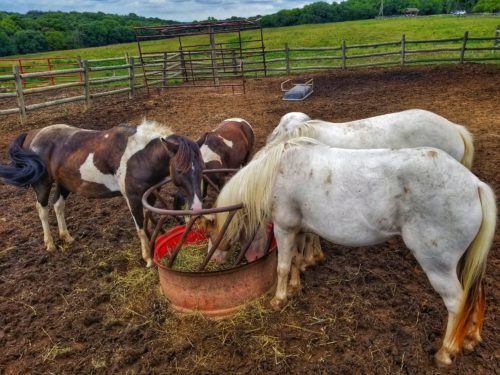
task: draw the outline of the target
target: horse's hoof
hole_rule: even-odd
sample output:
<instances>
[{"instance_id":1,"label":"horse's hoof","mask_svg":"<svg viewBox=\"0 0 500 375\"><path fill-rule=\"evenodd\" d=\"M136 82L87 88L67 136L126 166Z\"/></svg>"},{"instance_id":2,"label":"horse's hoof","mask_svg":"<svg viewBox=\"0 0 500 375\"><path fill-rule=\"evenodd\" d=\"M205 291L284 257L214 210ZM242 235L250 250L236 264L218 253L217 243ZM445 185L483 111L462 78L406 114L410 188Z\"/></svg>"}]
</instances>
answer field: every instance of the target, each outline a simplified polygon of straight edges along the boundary
<instances>
[{"instance_id":1,"label":"horse's hoof","mask_svg":"<svg viewBox=\"0 0 500 375\"><path fill-rule=\"evenodd\" d=\"M475 347L476 343L475 342L471 340L469 341L465 341L466 340L465 338L463 345L463 349L464 349L468 351L473 351Z\"/></svg>"},{"instance_id":2,"label":"horse's hoof","mask_svg":"<svg viewBox=\"0 0 500 375\"><path fill-rule=\"evenodd\" d=\"M275 296L270 302L271 308L277 311L281 310L285 305L287 301L286 300L277 299Z\"/></svg>"},{"instance_id":3,"label":"horse's hoof","mask_svg":"<svg viewBox=\"0 0 500 375\"><path fill-rule=\"evenodd\" d=\"M60 237L63 242L67 245L68 245L72 244L75 240L72 236L68 235L64 235Z\"/></svg>"},{"instance_id":4,"label":"horse's hoof","mask_svg":"<svg viewBox=\"0 0 500 375\"><path fill-rule=\"evenodd\" d=\"M299 294L300 294L301 290L301 286L292 286L290 285L287 289L287 297L290 298L295 296Z\"/></svg>"},{"instance_id":5,"label":"horse's hoof","mask_svg":"<svg viewBox=\"0 0 500 375\"><path fill-rule=\"evenodd\" d=\"M151 268L153 265L153 260L151 259L147 259L146 262L146 268Z\"/></svg>"},{"instance_id":6,"label":"horse's hoof","mask_svg":"<svg viewBox=\"0 0 500 375\"><path fill-rule=\"evenodd\" d=\"M435 355L435 360L438 367L447 367L451 365L452 363L452 359L450 355L446 350L442 349L440 349Z\"/></svg>"},{"instance_id":7,"label":"horse's hoof","mask_svg":"<svg viewBox=\"0 0 500 375\"><path fill-rule=\"evenodd\" d=\"M52 244L47 244L46 246L46 250L49 252L54 252L56 251L56 247L54 243L50 243Z\"/></svg>"},{"instance_id":8,"label":"horse's hoof","mask_svg":"<svg viewBox=\"0 0 500 375\"><path fill-rule=\"evenodd\" d=\"M324 254L322 254L315 257L315 262L313 262L317 265L320 265L325 263L326 259L326 256L325 258Z\"/></svg>"},{"instance_id":9,"label":"horse's hoof","mask_svg":"<svg viewBox=\"0 0 500 375\"><path fill-rule=\"evenodd\" d=\"M479 334L474 334L467 336L464 338L463 345L462 347L466 350L469 351L473 351L477 344L479 344L482 340Z\"/></svg>"}]
</instances>

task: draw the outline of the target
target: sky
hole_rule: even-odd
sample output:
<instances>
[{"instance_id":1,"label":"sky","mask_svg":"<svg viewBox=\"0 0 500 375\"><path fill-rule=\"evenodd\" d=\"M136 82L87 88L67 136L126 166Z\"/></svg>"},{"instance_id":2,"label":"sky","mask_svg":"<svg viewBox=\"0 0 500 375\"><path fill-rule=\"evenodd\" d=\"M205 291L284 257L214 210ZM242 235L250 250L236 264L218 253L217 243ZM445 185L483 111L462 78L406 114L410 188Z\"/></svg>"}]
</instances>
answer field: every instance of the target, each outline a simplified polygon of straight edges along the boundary
<instances>
[{"instance_id":1,"label":"sky","mask_svg":"<svg viewBox=\"0 0 500 375\"><path fill-rule=\"evenodd\" d=\"M270 14L286 8L299 8L315 1L293 0L259 0L255 1L233 0L37 0L0 0L0 11L24 13L30 10L51 11L78 11L99 12L118 14L124 14L135 13L140 16L151 17L181 21L203 20L212 17L222 19L234 16L245 17Z\"/></svg>"}]
</instances>

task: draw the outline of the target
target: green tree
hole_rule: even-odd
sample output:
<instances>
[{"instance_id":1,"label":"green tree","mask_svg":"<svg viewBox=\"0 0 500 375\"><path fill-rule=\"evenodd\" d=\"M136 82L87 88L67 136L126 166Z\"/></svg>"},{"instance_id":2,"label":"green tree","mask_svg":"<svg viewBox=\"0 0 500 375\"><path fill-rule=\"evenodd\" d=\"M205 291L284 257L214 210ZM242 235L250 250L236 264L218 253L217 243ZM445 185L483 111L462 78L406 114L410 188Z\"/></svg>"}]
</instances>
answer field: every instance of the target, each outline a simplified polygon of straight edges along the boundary
<instances>
[{"instance_id":1,"label":"green tree","mask_svg":"<svg viewBox=\"0 0 500 375\"><path fill-rule=\"evenodd\" d=\"M49 50L63 50L67 49L74 48L74 44L71 37L72 36L60 31L48 31L43 34L47 43Z\"/></svg>"},{"instance_id":2,"label":"green tree","mask_svg":"<svg viewBox=\"0 0 500 375\"><path fill-rule=\"evenodd\" d=\"M500 0L479 0L473 8L473 12L491 12L500 10Z\"/></svg>"},{"instance_id":3,"label":"green tree","mask_svg":"<svg viewBox=\"0 0 500 375\"><path fill-rule=\"evenodd\" d=\"M3 32L10 36L14 35L17 32L21 30L21 28L14 20L11 16L4 16L0 21L0 32Z\"/></svg>"},{"instance_id":4,"label":"green tree","mask_svg":"<svg viewBox=\"0 0 500 375\"><path fill-rule=\"evenodd\" d=\"M6 56L14 54L17 52L15 44L9 36L4 32L0 32L0 56Z\"/></svg>"},{"instance_id":5,"label":"green tree","mask_svg":"<svg viewBox=\"0 0 500 375\"><path fill-rule=\"evenodd\" d=\"M44 36L41 32L33 30L22 30L17 32L14 37L17 49L21 54L44 51L47 50L47 44Z\"/></svg>"}]
</instances>

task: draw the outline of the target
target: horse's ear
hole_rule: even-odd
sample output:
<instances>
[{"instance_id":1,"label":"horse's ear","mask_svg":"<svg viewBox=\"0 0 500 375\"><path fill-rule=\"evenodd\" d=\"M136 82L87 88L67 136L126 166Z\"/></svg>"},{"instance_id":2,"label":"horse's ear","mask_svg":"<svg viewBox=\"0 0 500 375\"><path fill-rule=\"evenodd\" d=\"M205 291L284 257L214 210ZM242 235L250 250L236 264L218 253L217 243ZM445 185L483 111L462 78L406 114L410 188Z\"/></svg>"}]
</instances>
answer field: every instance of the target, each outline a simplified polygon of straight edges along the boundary
<instances>
[{"instance_id":1,"label":"horse's ear","mask_svg":"<svg viewBox=\"0 0 500 375\"><path fill-rule=\"evenodd\" d=\"M169 136L165 138L162 137L161 140L166 146L168 151L172 153L173 154L177 153L177 152L179 148L179 141L173 136Z\"/></svg>"},{"instance_id":2,"label":"horse's ear","mask_svg":"<svg viewBox=\"0 0 500 375\"><path fill-rule=\"evenodd\" d=\"M205 132L196 142L200 148L201 148L201 147L206 141L207 135L208 137L209 132Z\"/></svg>"}]
</instances>

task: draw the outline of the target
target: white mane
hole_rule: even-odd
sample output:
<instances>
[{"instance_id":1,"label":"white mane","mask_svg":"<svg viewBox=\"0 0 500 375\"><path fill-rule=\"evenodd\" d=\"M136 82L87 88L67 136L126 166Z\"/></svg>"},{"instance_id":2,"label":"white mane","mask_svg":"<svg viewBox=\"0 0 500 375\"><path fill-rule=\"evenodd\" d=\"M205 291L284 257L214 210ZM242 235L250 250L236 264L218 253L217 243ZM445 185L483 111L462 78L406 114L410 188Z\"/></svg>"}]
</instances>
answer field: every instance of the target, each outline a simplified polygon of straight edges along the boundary
<instances>
[{"instance_id":1,"label":"white mane","mask_svg":"<svg viewBox=\"0 0 500 375\"><path fill-rule=\"evenodd\" d=\"M137 133L136 133L138 137L147 140L160 137L168 136L174 133L173 132L170 127L153 120L148 120L144 118L137 128Z\"/></svg>"}]
</instances>

